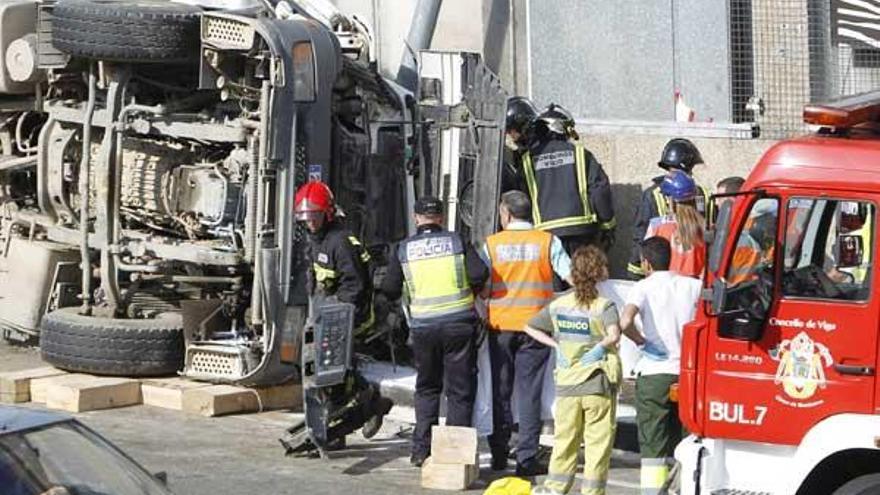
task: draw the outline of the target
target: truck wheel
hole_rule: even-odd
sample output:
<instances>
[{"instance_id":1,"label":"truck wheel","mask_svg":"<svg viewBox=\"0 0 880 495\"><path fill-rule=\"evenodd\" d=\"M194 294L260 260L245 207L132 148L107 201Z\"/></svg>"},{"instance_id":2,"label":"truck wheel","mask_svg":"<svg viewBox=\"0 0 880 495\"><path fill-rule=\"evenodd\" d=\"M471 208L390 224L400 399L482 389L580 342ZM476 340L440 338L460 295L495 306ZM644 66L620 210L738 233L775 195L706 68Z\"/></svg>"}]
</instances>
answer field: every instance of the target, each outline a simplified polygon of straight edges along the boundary
<instances>
[{"instance_id":1,"label":"truck wheel","mask_svg":"<svg viewBox=\"0 0 880 495\"><path fill-rule=\"evenodd\" d=\"M872 474L860 476L850 481L833 492L833 495L872 495L880 493L880 474Z\"/></svg>"},{"instance_id":2,"label":"truck wheel","mask_svg":"<svg viewBox=\"0 0 880 495\"><path fill-rule=\"evenodd\" d=\"M170 62L191 60L199 54L199 15L201 11L198 7L160 0L61 0L53 8L52 35L53 44L58 50L75 56L105 60L131 62Z\"/></svg>"},{"instance_id":3,"label":"truck wheel","mask_svg":"<svg viewBox=\"0 0 880 495\"><path fill-rule=\"evenodd\" d=\"M77 307L67 307L45 314L41 323L40 346L43 360L61 369L101 375L130 376L134 377L172 375L183 368L184 360L183 324L181 314L165 313L154 319L117 319L79 315Z\"/></svg>"}]
</instances>

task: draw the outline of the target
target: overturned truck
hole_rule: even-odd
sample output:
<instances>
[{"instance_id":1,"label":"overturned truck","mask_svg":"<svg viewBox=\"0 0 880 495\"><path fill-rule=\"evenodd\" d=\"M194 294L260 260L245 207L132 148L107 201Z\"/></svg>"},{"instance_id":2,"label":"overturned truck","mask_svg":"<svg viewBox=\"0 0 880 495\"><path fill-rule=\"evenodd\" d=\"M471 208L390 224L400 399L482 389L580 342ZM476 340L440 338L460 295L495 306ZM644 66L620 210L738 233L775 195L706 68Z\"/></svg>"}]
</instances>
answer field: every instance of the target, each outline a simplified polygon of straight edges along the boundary
<instances>
[{"instance_id":1,"label":"overturned truck","mask_svg":"<svg viewBox=\"0 0 880 495\"><path fill-rule=\"evenodd\" d=\"M457 57L451 71L436 63L438 74L425 83L426 101L377 73L368 27L356 18L286 2L204 4L145 0L63 0L56 2L0 1L0 152L0 330L8 341L38 341L45 361L65 369L92 373L144 376L180 373L207 381L264 384L279 382L300 373L309 300L306 288L305 231L294 223L292 206L295 189L309 179L323 179L332 186L348 223L380 262L392 244L409 233L408 206L419 193L437 193L468 214L452 214L451 228L469 228L476 240L493 228L504 98L497 81L475 58ZM487 203L478 216L473 202Z\"/></svg>"}]
</instances>

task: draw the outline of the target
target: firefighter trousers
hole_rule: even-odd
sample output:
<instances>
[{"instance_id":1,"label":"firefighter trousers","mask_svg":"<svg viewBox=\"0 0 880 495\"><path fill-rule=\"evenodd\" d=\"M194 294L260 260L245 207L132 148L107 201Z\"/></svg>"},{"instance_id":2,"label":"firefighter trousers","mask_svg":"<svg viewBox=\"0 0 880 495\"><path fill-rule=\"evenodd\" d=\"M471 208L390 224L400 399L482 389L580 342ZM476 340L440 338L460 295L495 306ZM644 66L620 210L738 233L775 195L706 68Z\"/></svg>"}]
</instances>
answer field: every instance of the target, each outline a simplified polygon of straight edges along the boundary
<instances>
[{"instance_id":1,"label":"firefighter trousers","mask_svg":"<svg viewBox=\"0 0 880 495\"><path fill-rule=\"evenodd\" d=\"M413 435L413 454L426 455L430 453L432 426L438 424L441 398L444 388L447 399L447 414L445 424L451 426L471 426L473 407L476 394L476 350L474 345L476 322L451 323L434 327L420 328L411 331L414 355L417 373L414 401L416 417L416 424Z\"/></svg>"},{"instance_id":2,"label":"firefighter trousers","mask_svg":"<svg viewBox=\"0 0 880 495\"><path fill-rule=\"evenodd\" d=\"M555 407L555 436L548 476L540 493L555 494L569 494L575 482L579 448L583 438L584 446L584 463L583 476L580 482L582 495L604 495L616 429L616 395L592 395L572 397L557 397Z\"/></svg>"},{"instance_id":3,"label":"firefighter trousers","mask_svg":"<svg viewBox=\"0 0 880 495\"><path fill-rule=\"evenodd\" d=\"M646 495L666 494L665 488L669 475L669 470L676 445L683 439L683 428L678 415L678 404L669 399L669 387L678 381L678 375L668 374L640 375L636 382L636 400L638 436L641 459L641 494Z\"/></svg>"}]
</instances>

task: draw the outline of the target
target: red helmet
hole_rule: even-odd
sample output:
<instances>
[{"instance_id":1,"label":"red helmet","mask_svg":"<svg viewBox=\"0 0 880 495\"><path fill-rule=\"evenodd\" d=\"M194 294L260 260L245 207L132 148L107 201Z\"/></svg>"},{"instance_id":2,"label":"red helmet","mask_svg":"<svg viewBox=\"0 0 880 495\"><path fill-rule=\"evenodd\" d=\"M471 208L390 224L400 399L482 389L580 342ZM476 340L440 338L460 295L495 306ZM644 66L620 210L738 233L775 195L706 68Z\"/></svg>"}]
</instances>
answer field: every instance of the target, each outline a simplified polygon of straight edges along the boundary
<instances>
[{"instance_id":1,"label":"red helmet","mask_svg":"<svg viewBox=\"0 0 880 495\"><path fill-rule=\"evenodd\" d=\"M327 219L333 218L334 210L334 199L333 194L329 187L324 183L320 181L310 181L298 189L295 196L295 212L297 220L306 220L316 214L320 213L325 215Z\"/></svg>"}]
</instances>

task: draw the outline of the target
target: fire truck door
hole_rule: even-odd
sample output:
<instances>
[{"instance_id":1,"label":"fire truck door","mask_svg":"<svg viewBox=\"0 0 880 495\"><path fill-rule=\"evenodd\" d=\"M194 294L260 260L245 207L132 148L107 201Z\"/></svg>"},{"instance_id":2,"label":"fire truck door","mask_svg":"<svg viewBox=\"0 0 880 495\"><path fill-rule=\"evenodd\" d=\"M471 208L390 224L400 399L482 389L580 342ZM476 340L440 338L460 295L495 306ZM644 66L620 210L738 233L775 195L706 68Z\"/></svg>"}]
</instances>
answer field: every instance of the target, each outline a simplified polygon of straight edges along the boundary
<instances>
[{"instance_id":1,"label":"fire truck door","mask_svg":"<svg viewBox=\"0 0 880 495\"><path fill-rule=\"evenodd\" d=\"M843 413L869 413L873 411L879 306L876 297L871 298L875 204L856 194L835 200L819 194L757 199L740 231L737 246L727 267L725 309L717 320L716 337L709 339L705 410L707 435L796 445L811 427L828 416Z\"/></svg>"}]
</instances>

